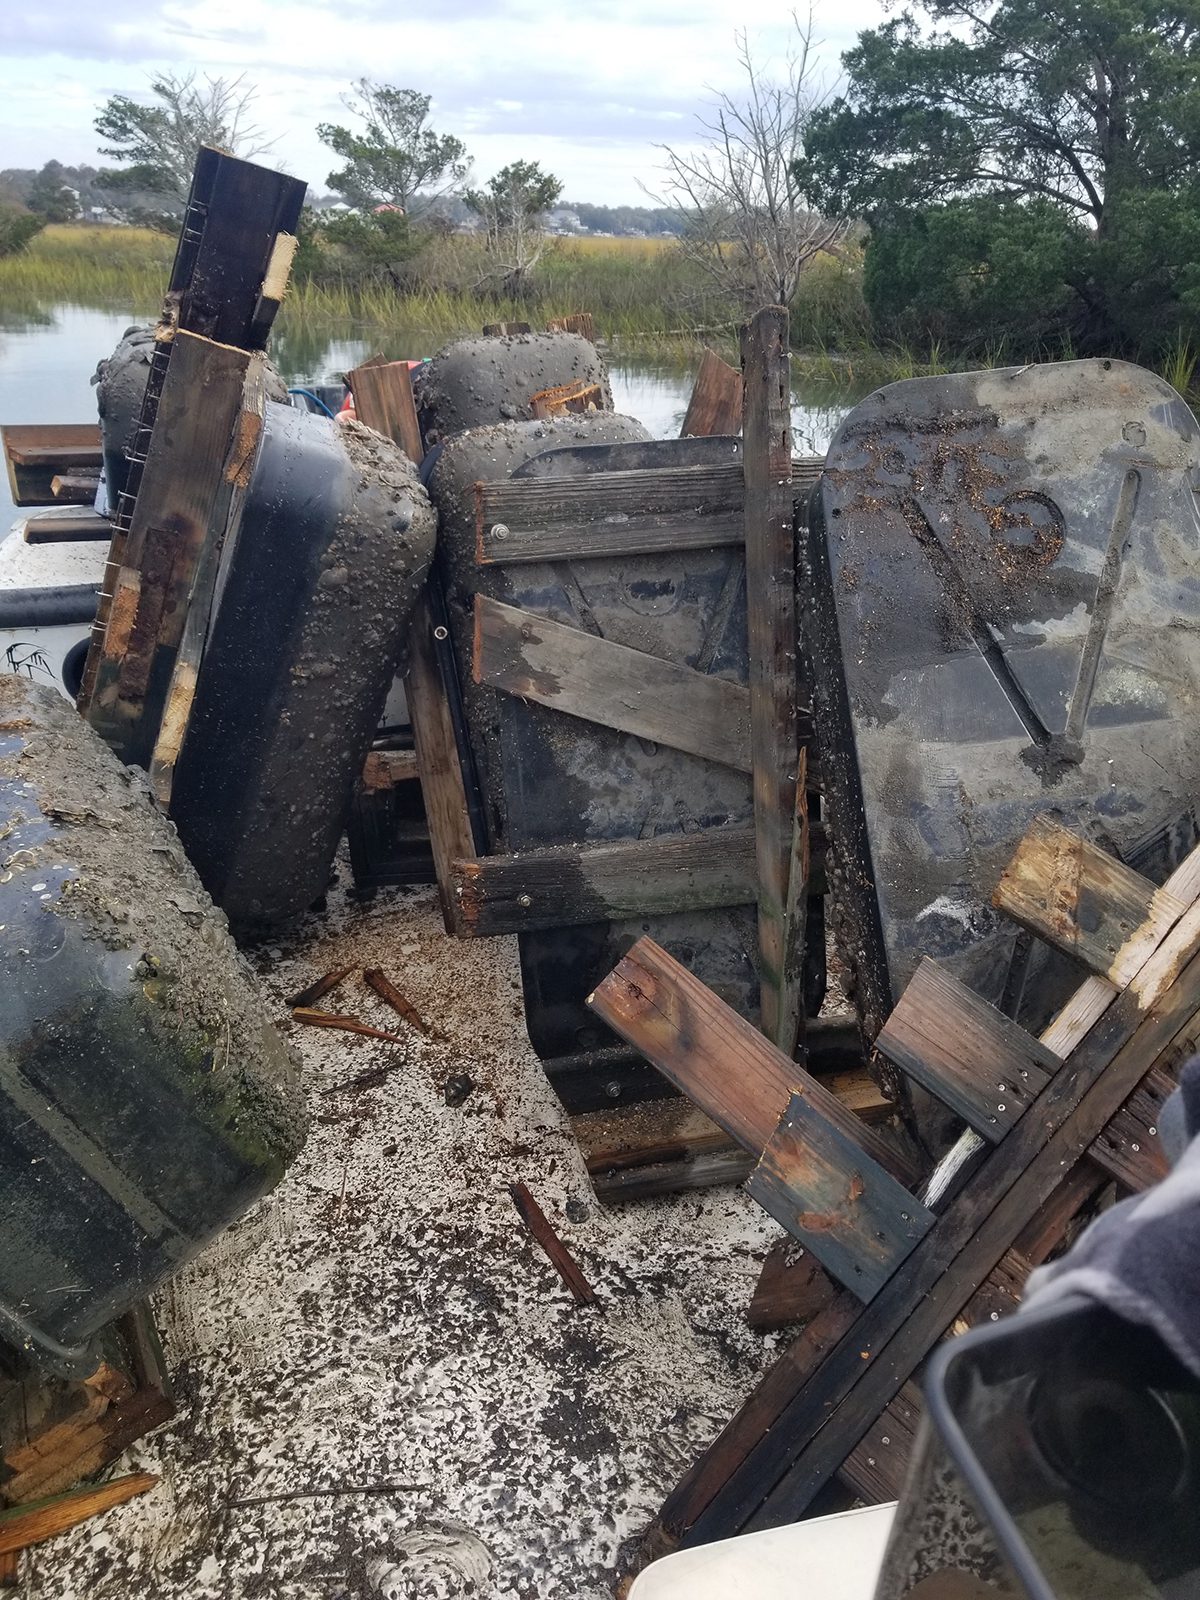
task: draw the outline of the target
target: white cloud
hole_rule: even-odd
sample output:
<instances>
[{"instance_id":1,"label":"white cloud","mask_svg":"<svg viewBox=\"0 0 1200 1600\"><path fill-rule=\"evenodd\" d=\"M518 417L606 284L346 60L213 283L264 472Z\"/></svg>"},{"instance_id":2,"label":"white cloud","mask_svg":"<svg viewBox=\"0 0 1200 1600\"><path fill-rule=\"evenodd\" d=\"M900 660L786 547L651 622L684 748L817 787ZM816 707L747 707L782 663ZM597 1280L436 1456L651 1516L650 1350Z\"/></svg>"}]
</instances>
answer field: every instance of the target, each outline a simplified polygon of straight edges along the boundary
<instances>
[{"instance_id":1,"label":"white cloud","mask_svg":"<svg viewBox=\"0 0 1200 1600\"><path fill-rule=\"evenodd\" d=\"M514 158L536 158L564 179L568 195L579 200L638 203L638 179L653 184L657 143L689 141L694 113L715 89L737 89L734 30L746 27L764 57L786 51L791 24L777 0L746 0L735 10L717 0L595 0L587 9L547 8L542 0L441 0L432 7L409 0L207 0L201 9L183 0L107 0L103 7L65 0L48 12L21 12L6 21L6 53L0 65L0 166L33 166L53 156L68 162L96 161L94 113L111 93L144 94L154 70L189 70L230 76L242 73L258 87L257 120L279 135L272 157L320 191L333 162L314 134L317 122L345 120L341 97L361 75L433 93L436 127L466 140L482 178ZM828 73L857 32L880 18L878 0L850 0L814 19Z\"/></svg>"}]
</instances>

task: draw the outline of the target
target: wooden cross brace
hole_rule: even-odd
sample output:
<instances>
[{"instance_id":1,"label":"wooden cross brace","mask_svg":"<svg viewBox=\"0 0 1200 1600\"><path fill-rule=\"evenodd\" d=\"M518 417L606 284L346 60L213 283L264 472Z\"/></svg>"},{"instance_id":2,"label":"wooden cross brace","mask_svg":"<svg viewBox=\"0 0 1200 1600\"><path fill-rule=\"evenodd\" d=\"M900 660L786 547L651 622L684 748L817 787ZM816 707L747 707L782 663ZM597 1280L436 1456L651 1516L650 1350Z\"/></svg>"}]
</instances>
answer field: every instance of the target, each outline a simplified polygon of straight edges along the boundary
<instances>
[{"instance_id":1,"label":"wooden cross brace","mask_svg":"<svg viewBox=\"0 0 1200 1600\"><path fill-rule=\"evenodd\" d=\"M919 1397L909 1382L933 1344L955 1325L1014 1306L1030 1263L1048 1255L1064 1225L1104 1172L1133 1189L1161 1176L1163 1160L1155 1148L1156 1109L1172 1084L1172 1067L1194 1047L1200 1003L1200 849L1192 853L1161 889L1044 818L1023 839L995 894L996 907L1088 966L1092 974L1037 1040L930 962L923 963L877 1041L878 1050L954 1108L990 1147L947 1208L937 1216L904 1186L889 1147L840 1108L832 1114L818 1085L648 940L640 941L591 997L597 1013L746 1147L761 1153L747 1187L848 1291L830 1299L668 1500L649 1539L650 1553L796 1519L839 1470L869 1493L884 1438L903 1447Z\"/></svg>"}]
</instances>

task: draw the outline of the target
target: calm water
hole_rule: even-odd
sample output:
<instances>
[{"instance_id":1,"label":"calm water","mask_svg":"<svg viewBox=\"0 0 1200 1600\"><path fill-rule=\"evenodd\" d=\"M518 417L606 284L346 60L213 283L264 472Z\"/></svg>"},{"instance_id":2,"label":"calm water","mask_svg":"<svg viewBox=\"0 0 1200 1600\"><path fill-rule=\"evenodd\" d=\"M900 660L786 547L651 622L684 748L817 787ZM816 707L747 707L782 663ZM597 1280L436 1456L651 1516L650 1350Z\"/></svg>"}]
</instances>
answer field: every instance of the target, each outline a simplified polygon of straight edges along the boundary
<instances>
[{"instance_id":1,"label":"calm water","mask_svg":"<svg viewBox=\"0 0 1200 1600\"><path fill-rule=\"evenodd\" d=\"M95 396L90 380L98 361L110 353L133 317L126 314L63 306L46 311L40 319L6 316L0 307L0 423L35 422L59 423L95 420ZM366 334L307 324L299 328L282 328L273 341L272 354L288 382L318 381L346 371L377 350L392 358L432 354L444 340L430 340L423 349L400 348L387 329ZM677 436L691 389L698 357L676 362L637 360L623 354L609 359L616 409L639 419L655 437ZM794 447L797 453L821 454L854 396L799 390L794 395ZM10 504L6 480L0 480L0 536L6 529Z\"/></svg>"}]
</instances>

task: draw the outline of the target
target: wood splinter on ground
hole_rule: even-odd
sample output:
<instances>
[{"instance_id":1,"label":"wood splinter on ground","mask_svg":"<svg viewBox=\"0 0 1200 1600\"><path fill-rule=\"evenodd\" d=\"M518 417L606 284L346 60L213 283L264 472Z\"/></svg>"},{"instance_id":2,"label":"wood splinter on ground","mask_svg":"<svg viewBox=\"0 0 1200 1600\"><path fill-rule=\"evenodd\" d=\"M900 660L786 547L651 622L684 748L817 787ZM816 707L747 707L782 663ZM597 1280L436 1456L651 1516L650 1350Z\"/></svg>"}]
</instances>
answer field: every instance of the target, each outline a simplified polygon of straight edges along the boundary
<instances>
[{"instance_id":1,"label":"wood splinter on ground","mask_svg":"<svg viewBox=\"0 0 1200 1600\"><path fill-rule=\"evenodd\" d=\"M518 1181L509 1184L509 1191L519 1215L528 1230L541 1247L578 1305L595 1304L598 1298L564 1243L525 1184Z\"/></svg>"},{"instance_id":2,"label":"wood splinter on ground","mask_svg":"<svg viewBox=\"0 0 1200 1600\"><path fill-rule=\"evenodd\" d=\"M444 1037L430 1026L406 997L394 986L381 969L364 969L363 978L369 987L407 1022L427 1037L439 1039Z\"/></svg>"},{"instance_id":3,"label":"wood splinter on ground","mask_svg":"<svg viewBox=\"0 0 1200 1600\"><path fill-rule=\"evenodd\" d=\"M26 1505L15 1506L0 1512L0 1556L16 1552L43 1541L144 1492L159 1482L158 1476L150 1473L135 1473L106 1483L74 1490Z\"/></svg>"},{"instance_id":4,"label":"wood splinter on ground","mask_svg":"<svg viewBox=\"0 0 1200 1600\"><path fill-rule=\"evenodd\" d=\"M311 984L294 995L287 1002L289 1008L296 1009L312 1008L316 1002L339 986L354 969L348 966L331 970Z\"/></svg>"},{"instance_id":5,"label":"wood splinter on ground","mask_svg":"<svg viewBox=\"0 0 1200 1600\"><path fill-rule=\"evenodd\" d=\"M345 1031L399 1045L409 1043L405 1038L373 1027L351 1016L326 1012L311 1008L298 1008L292 1011L293 1020L304 1025Z\"/></svg>"}]
</instances>

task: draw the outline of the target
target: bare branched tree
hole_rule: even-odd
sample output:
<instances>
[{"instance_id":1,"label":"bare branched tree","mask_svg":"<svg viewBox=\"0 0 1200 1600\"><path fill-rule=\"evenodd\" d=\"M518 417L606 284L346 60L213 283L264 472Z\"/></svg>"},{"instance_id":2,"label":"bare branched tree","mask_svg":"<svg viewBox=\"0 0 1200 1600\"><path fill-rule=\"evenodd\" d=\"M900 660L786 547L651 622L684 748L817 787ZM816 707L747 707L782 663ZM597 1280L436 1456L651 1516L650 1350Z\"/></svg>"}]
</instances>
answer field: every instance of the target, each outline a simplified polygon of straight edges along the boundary
<instances>
[{"instance_id":1,"label":"bare branched tree","mask_svg":"<svg viewBox=\"0 0 1200 1600\"><path fill-rule=\"evenodd\" d=\"M104 187L130 196L129 217L172 226L186 202L198 149L202 145L215 146L248 160L268 152L275 141L264 137L264 130L250 119L256 90L240 76L232 79L205 77L199 80L194 72L181 76L166 72L152 81L153 103L141 104L124 95L113 96L99 112L94 126L103 141L102 152L121 164L120 169L103 174Z\"/></svg>"},{"instance_id":2,"label":"bare branched tree","mask_svg":"<svg viewBox=\"0 0 1200 1600\"><path fill-rule=\"evenodd\" d=\"M717 92L712 112L696 117L705 139L696 151L660 146L666 159L663 201L686 223L680 246L699 263L719 289L750 309L765 304L791 304L805 266L822 251L836 245L848 223L815 215L804 205L793 169L802 156L808 123L829 94L817 71L811 16L804 22L793 12L796 38L782 78L775 82L755 58L745 31L736 34L736 51L746 81L741 94Z\"/></svg>"},{"instance_id":3,"label":"bare branched tree","mask_svg":"<svg viewBox=\"0 0 1200 1600\"><path fill-rule=\"evenodd\" d=\"M504 293L520 298L547 245L545 214L559 201L563 186L558 178L543 171L538 163L520 160L505 167L489 181L485 189L467 191L463 197L466 204L481 220L488 269L476 285L477 291L498 281Z\"/></svg>"}]
</instances>

